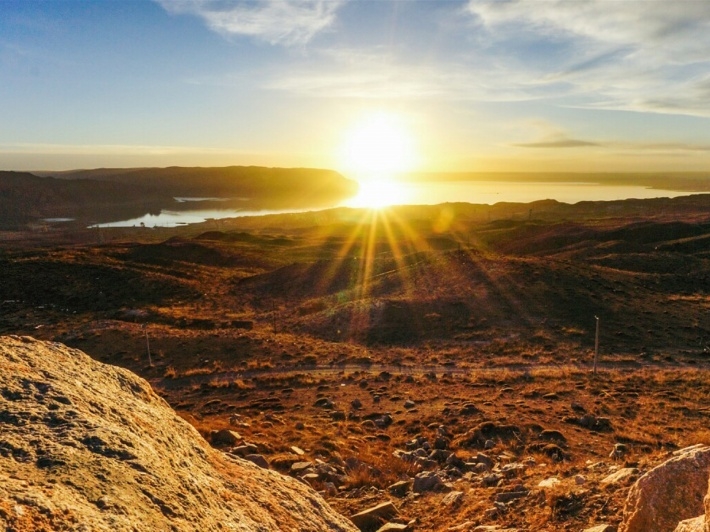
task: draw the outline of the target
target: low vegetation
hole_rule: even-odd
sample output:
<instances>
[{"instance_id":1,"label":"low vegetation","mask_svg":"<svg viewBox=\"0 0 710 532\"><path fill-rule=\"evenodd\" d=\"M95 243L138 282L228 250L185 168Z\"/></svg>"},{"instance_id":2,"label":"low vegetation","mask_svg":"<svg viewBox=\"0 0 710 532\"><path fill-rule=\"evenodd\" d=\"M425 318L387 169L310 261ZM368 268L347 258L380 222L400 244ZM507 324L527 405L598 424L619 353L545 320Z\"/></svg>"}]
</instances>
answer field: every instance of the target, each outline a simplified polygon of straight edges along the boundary
<instances>
[{"instance_id":1,"label":"low vegetation","mask_svg":"<svg viewBox=\"0 0 710 532\"><path fill-rule=\"evenodd\" d=\"M630 481L606 482L610 474L625 468L642 473L677 448L710 441L707 424L710 389L706 375L710 353L710 198L698 195L690 198L569 205L547 202L528 205L404 207L376 213L346 209L302 214L228 220L174 229L105 229L100 244L92 231L68 229L7 240L1 252L0 332L31 335L77 346L99 360L128 368L142 376L213 444L228 453L259 453L273 469L305 479L346 516L391 499L414 530L442 531L463 524L574 532L599 523L617 524ZM596 315L601 318L598 374L592 372ZM225 429L237 434L226 445L215 433Z\"/></svg>"}]
</instances>

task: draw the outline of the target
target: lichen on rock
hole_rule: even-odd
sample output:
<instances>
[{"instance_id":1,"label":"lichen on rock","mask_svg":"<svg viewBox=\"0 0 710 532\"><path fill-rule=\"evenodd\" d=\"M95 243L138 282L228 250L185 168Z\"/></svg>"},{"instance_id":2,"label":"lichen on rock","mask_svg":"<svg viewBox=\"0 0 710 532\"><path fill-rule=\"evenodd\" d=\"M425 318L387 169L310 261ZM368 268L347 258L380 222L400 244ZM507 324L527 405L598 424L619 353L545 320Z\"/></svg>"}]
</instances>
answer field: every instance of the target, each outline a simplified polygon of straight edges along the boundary
<instances>
[{"instance_id":1,"label":"lichen on rock","mask_svg":"<svg viewBox=\"0 0 710 532\"><path fill-rule=\"evenodd\" d=\"M42 530L143 531L309 531L357 531L349 521L332 510L315 491L297 481L210 448L196 430L176 415L164 400L155 394L147 382L126 370L99 363L82 352L56 343L42 342L26 337L0 337L0 528L30 532Z\"/></svg>"}]
</instances>

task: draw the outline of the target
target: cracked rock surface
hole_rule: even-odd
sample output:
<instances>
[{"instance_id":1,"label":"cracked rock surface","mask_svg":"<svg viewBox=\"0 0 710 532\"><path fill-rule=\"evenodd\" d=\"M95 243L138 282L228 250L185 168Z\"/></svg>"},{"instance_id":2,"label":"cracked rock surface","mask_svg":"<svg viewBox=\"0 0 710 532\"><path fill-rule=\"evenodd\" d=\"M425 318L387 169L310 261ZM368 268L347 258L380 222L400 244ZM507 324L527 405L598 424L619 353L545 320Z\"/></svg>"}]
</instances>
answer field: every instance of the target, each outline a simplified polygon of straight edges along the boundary
<instances>
[{"instance_id":1,"label":"cracked rock surface","mask_svg":"<svg viewBox=\"0 0 710 532\"><path fill-rule=\"evenodd\" d=\"M357 531L351 523L331 509L318 494L300 482L214 450L154 392L145 381L126 370L98 363L82 352L57 343L42 342L26 337L0 337L0 529L11 531L195 531Z\"/></svg>"}]
</instances>

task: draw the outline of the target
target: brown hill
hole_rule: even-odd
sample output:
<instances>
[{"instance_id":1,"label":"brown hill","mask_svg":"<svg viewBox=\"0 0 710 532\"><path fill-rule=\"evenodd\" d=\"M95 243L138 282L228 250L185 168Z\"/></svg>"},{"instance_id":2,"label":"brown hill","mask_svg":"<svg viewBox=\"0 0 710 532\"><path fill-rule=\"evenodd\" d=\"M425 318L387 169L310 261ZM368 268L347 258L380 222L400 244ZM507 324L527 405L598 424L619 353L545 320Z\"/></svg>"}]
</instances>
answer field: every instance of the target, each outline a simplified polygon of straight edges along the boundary
<instances>
[{"instance_id":1,"label":"brown hill","mask_svg":"<svg viewBox=\"0 0 710 532\"><path fill-rule=\"evenodd\" d=\"M143 189L125 183L91 180L62 180L49 177L41 177L25 172L0 171L0 229L20 229L27 223L47 218L68 217L82 219L88 222L135 217L143 214L160 212L160 207L173 199L164 191L147 195Z\"/></svg>"},{"instance_id":2,"label":"brown hill","mask_svg":"<svg viewBox=\"0 0 710 532\"><path fill-rule=\"evenodd\" d=\"M347 531L356 530L351 523L334 512L314 491L298 481L211 449L194 428L179 418L145 381L125 370L95 362L83 353L56 343L43 343L27 337L1 337L0 342L0 424L0 526L3 530L42 531L54 530L135 531L171 530L176 531Z\"/></svg>"},{"instance_id":3,"label":"brown hill","mask_svg":"<svg viewBox=\"0 0 710 532\"><path fill-rule=\"evenodd\" d=\"M337 194L353 194L356 190L358 185L332 170L306 168L277 168L250 166L208 167L174 167L163 168L130 168L82 170L44 174L67 180L95 180L127 184L149 190L169 190L174 196L203 196L208 195L229 197L238 194L245 196L266 196L286 198L305 194L319 196Z\"/></svg>"},{"instance_id":4,"label":"brown hill","mask_svg":"<svg viewBox=\"0 0 710 532\"><path fill-rule=\"evenodd\" d=\"M82 170L65 172L43 172L41 176L19 172L0 172L0 229L19 229L29 222L45 218L68 217L78 219L81 223L118 221L138 217L148 213L159 213L161 209L188 210L196 208L193 201L177 202L174 197L207 198L199 203L200 208L229 208L244 210L329 207L354 194L358 188L356 183L331 170L299 168L232 167L198 168L173 167L165 168L109 169Z\"/></svg>"}]
</instances>

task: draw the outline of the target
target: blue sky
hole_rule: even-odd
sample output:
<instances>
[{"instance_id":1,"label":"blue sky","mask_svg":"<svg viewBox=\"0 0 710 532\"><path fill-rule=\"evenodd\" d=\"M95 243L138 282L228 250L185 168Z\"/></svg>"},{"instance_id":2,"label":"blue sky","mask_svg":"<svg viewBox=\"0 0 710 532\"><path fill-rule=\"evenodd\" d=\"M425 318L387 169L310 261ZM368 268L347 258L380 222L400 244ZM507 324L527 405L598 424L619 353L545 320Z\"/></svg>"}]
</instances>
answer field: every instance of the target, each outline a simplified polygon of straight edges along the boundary
<instances>
[{"instance_id":1,"label":"blue sky","mask_svg":"<svg viewBox=\"0 0 710 532\"><path fill-rule=\"evenodd\" d=\"M329 167L347 172L341 155L349 133L374 113L391 115L418 155L413 169L432 171L710 171L710 1L623 1L605 0L451 1L319 0L299 1L161 0L68 1L0 0L0 169L29 170L122 166L217 165L240 164Z\"/></svg>"}]
</instances>

